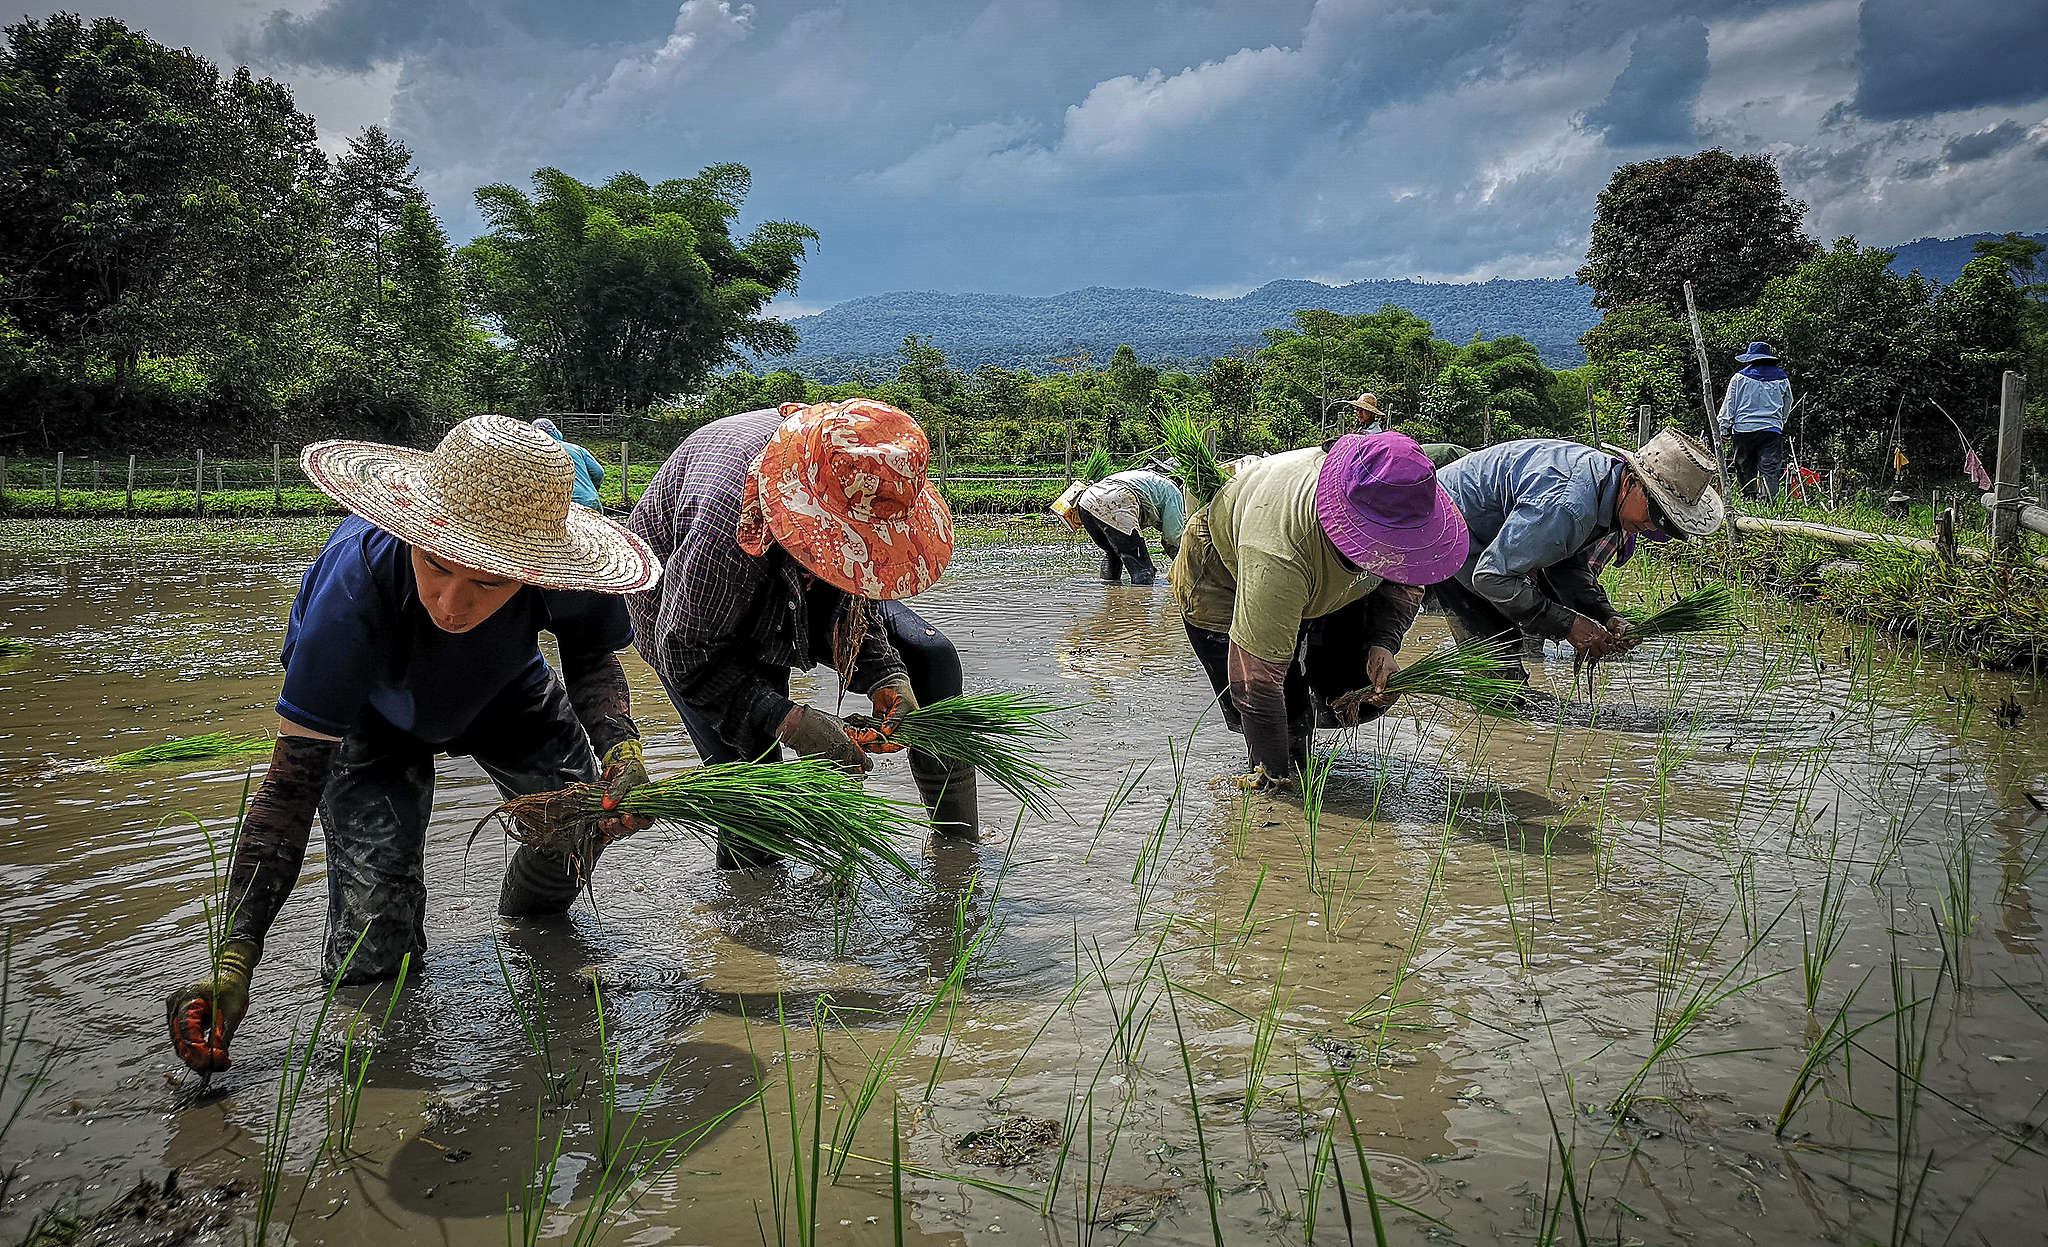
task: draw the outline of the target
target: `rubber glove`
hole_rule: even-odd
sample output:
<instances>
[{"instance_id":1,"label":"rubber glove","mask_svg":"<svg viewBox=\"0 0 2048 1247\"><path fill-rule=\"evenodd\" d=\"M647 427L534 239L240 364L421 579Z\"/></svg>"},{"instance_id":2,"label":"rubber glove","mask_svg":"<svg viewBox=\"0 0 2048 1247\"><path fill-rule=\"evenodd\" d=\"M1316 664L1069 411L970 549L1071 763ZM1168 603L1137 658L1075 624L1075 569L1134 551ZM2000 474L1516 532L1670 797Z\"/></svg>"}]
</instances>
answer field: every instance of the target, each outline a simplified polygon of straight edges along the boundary
<instances>
[{"instance_id":1,"label":"rubber glove","mask_svg":"<svg viewBox=\"0 0 2048 1247\"><path fill-rule=\"evenodd\" d=\"M849 737L849 730L843 720L807 705L793 705L777 729L776 738L802 756L823 758L834 763L855 777L865 774L872 766L864 750Z\"/></svg>"},{"instance_id":2,"label":"rubber glove","mask_svg":"<svg viewBox=\"0 0 2048 1247\"><path fill-rule=\"evenodd\" d=\"M892 675L874 686L869 695L874 709L874 726L849 727L848 736L867 753L889 753L899 751L905 747L889 739L905 716L919 705L907 674Z\"/></svg>"},{"instance_id":3,"label":"rubber glove","mask_svg":"<svg viewBox=\"0 0 2048 1247\"><path fill-rule=\"evenodd\" d=\"M249 981L261 950L251 939L232 939L223 947L214 975L166 997L167 1019L175 1051L190 1068L205 1075L230 1068L228 1047L249 1006Z\"/></svg>"},{"instance_id":4,"label":"rubber glove","mask_svg":"<svg viewBox=\"0 0 2048 1247\"><path fill-rule=\"evenodd\" d=\"M634 789L651 782L645 767L642 744L638 738L621 739L601 759L601 782L608 788L601 807L610 812ZM599 819L600 830L607 841L652 826L653 819L642 816L622 813Z\"/></svg>"}]
</instances>

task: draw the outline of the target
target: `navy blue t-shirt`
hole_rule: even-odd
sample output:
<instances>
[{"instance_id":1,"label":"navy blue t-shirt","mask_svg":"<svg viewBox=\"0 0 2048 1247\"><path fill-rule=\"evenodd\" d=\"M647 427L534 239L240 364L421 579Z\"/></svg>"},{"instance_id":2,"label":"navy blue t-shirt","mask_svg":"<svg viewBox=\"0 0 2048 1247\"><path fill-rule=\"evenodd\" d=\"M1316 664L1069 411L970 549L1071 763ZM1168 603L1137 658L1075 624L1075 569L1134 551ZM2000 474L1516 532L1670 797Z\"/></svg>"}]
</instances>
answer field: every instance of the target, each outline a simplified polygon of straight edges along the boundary
<instances>
[{"instance_id":1,"label":"navy blue t-shirt","mask_svg":"<svg viewBox=\"0 0 2048 1247\"><path fill-rule=\"evenodd\" d=\"M341 522L307 572L293 605L281 657L286 675L276 711L291 722L338 737L347 735L367 705L396 727L432 745L456 739L494 698L514 688L541 689L549 677L537 643L541 630L553 631L565 652L610 653L632 644L632 626L621 596L524 586L487 620L464 634L449 634L435 625L418 597L408 544L354 515Z\"/></svg>"}]
</instances>

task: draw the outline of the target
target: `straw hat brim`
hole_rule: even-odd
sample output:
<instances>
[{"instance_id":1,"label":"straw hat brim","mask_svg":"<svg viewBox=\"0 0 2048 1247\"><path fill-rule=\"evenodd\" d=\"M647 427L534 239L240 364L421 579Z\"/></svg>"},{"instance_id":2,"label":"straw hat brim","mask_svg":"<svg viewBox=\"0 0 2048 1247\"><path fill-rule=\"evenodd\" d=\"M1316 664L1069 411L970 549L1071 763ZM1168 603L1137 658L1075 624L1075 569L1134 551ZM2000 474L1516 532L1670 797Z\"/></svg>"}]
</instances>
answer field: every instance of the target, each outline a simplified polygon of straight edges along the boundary
<instances>
[{"instance_id":1,"label":"straw hat brim","mask_svg":"<svg viewBox=\"0 0 2048 1247\"><path fill-rule=\"evenodd\" d=\"M352 513L443 560L545 588L623 594L647 590L659 580L662 565L642 539L597 512L572 505L559 531L538 531L491 524L488 517L467 514L438 497L432 483L430 452L351 439L309 444L301 454L301 465L309 480Z\"/></svg>"},{"instance_id":2,"label":"straw hat brim","mask_svg":"<svg viewBox=\"0 0 2048 1247\"><path fill-rule=\"evenodd\" d=\"M879 601L913 597L937 582L950 562L954 544L951 518L947 507L928 480L911 505L891 518L856 517L805 488L795 461L801 445L796 439L772 438L763 452L757 482L766 483L760 498L772 536L810 572L843 591Z\"/></svg>"},{"instance_id":3,"label":"straw hat brim","mask_svg":"<svg viewBox=\"0 0 2048 1247\"><path fill-rule=\"evenodd\" d=\"M1685 536L1695 538L1711 535L1724 524L1725 504L1716 486L1710 481L1697 502L1688 503L1653 473L1644 468L1636 451L1608 444L1604 449L1624 460L1661 510Z\"/></svg>"}]
</instances>

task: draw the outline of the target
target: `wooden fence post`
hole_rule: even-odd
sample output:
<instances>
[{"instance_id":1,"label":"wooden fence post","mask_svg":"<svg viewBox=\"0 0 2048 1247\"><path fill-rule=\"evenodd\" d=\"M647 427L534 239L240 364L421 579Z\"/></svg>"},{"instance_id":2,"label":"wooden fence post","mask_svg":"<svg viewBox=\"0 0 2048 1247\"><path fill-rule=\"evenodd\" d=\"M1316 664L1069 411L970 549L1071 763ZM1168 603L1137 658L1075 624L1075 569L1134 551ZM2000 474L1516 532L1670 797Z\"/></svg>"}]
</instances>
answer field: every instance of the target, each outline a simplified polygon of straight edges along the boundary
<instances>
[{"instance_id":1,"label":"wooden fence post","mask_svg":"<svg viewBox=\"0 0 2048 1247\"><path fill-rule=\"evenodd\" d=\"M61 450L56 453L55 468L55 478L53 498L53 510L61 514L62 498L64 463L64 454Z\"/></svg>"},{"instance_id":2,"label":"wooden fence post","mask_svg":"<svg viewBox=\"0 0 2048 1247\"><path fill-rule=\"evenodd\" d=\"M1732 551L1736 541L1734 494L1730 488L1730 478L1719 434L1718 414L1713 398L1713 389L1708 355L1690 281L1685 281L1682 290L1698 364L1705 418L1711 446L1716 462L1716 475L1726 507L1724 516L1727 540Z\"/></svg>"},{"instance_id":3,"label":"wooden fence post","mask_svg":"<svg viewBox=\"0 0 2048 1247\"><path fill-rule=\"evenodd\" d=\"M101 489L101 461L95 457L91 462L91 489L96 493Z\"/></svg>"},{"instance_id":4,"label":"wooden fence post","mask_svg":"<svg viewBox=\"0 0 2048 1247\"><path fill-rule=\"evenodd\" d=\"M1495 430L1495 423L1497 412L1489 406L1487 410L1482 433L1482 448L1489 446L1493 443Z\"/></svg>"},{"instance_id":5,"label":"wooden fence post","mask_svg":"<svg viewBox=\"0 0 2048 1247\"><path fill-rule=\"evenodd\" d=\"M203 449L197 449L196 454L195 481L195 518L203 515L204 470L205 466L204 453Z\"/></svg>"},{"instance_id":6,"label":"wooden fence post","mask_svg":"<svg viewBox=\"0 0 2048 1247\"><path fill-rule=\"evenodd\" d=\"M1587 407L1589 426L1589 444L1597 449L1603 441L1594 390L1589 384L1586 392L1587 396Z\"/></svg>"},{"instance_id":7,"label":"wooden fence post","mask_svg":"<svg viewBox=\"0 0 2048 1247\"><path fill-rule=\"evenodd\" d=\"M2023 421L2026 383L2023 374L2007 370L2002 377L1999 416L1999 435L1995 459L1993 506L1990 517L1990 549L1995 558L2016 556L2021 546L2018 508L2021 490Z\"/></svg>"},{"instance_id":8,"label":"wooden fence post","mask_svg":"<svg viewBox=\"0 0 2048 1247\"><path fill-rule=\"evenodd\" d=\"M125 509L127 517L132 519L134 515L134 490L136 457L132 452L128 457Z\"/></svg>"},{"instance_id":9,"label":"wooden fence post","mask_svg":"<svg viewBox=\"0 0 2048 1247\"><path fill-rule=\"evenodd\" d=\"M1640 449L1651 438L1652 408L1649 404L1638 406L1638 448Z\"/></svg>"},{"instance_id":10,"label":"wooden fence post","mask_svg":"<svg viewBox=\"0 0 2048 1247\"><path fill-rule=\"evenodd\" d=\"M620 491L622 508L630 508L630 441L622 441L620 459Z\"/></svg>"},{"instance_id":11,"label":"wooden fence post","mask_svg":"<svg viewBox=\"0 0 2048 1247\"><path fill-rule=\"evenodd\" d=\"M273 515L281 512L281 445L273 443Z\"/></svg>"},{"instance_id":12,"label":"wooden fence post","mask_svg":"<svg viewBox=\"0 0 2048 1247\"><path fill-rule=\"evenodd\" d=\"M0 456L0 512L4 512L7 507L5 493L8 483L8 462L6 456Z\"/></svg>"},{"instance_id":13,"label":"wooden fence post","mask_svg":"<svg viewBox=\"0 0 2048 1247\"><path fill-rule=\"evenodd\" d=\"M216 493L225 492L224 479L224 469L217 464L215 469L216 483Z\"/></svg>"},{"instance_id":14,"label":"wooden fence post","mask_svg":"<svg viewBox=\"0 0 2048 1247\"><path fill-rule=\"evenodd\" d=\"M1065 419L1064 475L1070 482L1073 478L1073 457L1074 423L1072 415L1068 414Z\"/></svg>"},{"instance_id":15,"label":"wooden fence post","mask_svg":"<svg viewBox=\"0 0 2048 1247\"><path fill-rule=\"evenodd\" d=\"M1953 563L1957 557L1957 543L1955 527L1957 518L1954 507L1941 509L1935 516L1937 557L1944 562Z\"/></svg>"}]
</instances>

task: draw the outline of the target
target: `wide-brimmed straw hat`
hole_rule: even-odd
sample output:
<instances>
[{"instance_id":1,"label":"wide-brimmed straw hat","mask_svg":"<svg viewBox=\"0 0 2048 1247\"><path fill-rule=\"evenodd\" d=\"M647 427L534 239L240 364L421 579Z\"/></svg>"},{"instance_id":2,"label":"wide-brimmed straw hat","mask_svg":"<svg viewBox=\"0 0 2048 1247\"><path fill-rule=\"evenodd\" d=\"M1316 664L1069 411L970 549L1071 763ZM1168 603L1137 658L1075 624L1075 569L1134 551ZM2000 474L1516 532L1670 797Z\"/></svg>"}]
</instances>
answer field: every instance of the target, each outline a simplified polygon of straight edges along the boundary
<instances>
[{"instance_id":1,"label":"wide-brimmed straw hat","mask_svg":"<svg viewBox=\"0 0 2048 1247\"><path fill-rule=\"evenodd\" d=\"M1411 437L1397 432L1343 435L1331 446L1320 469L1315 491L1316 511L1323 530L1341 554L1355 566L1401 585L1426 586L1450 578L1468 557L1469 535L1466 523L1454 503L1437 482L1434 465Z\"/></svg>"},{"instance_id":2,"label":"wide-brimmed straw hat","mask_svg":"<svg viewBox=\"0 0 2048 1247\"><path fill-rule=\"evenodd\" d=\"M1374 394L1370 392L1363 392L1355 399L1337 400L1343 405L1351 406L1359 412L1362 424L1368 416L1373 420L1384 420L1384 415Z\"/></svg>"},{"instance_id":3,"label":"wide-brimmed straw hat","mask_svg":"<svg viewBox=\"0 0 2048 1247\"><path fill-rule=\"evenodd\" d=\"M1680 430L1667 427L1637 451L1611 445L1604 448L1625 460L1665 517L1678 531L1672 535L1700 537L1712 534L1724 522L1725 504L1716 486L1718 464L1712 451Z\"/></svg>"},{"instance_id":4,"label":"wide-brimmed straw hat","mask_svg":"<svg viewBox=\"0 0 2048 1247\"><path fill-rule=\"evenodd\" d=\"M750 471L737 538L743 549L759 556L773 539L814 575L843 590L872 600L911 597L936 583L950 561L954 541L950 513L928 479L929 444L922 430L908 413L877 400L855 399L783 409L784 418Z\"/></svg>"},{"instance_id":5,"label":"wide-brimmed straw hat","mask_svg":"<svg viewBox=\"0 0 2048 1247\"><path fill-rule=\"evenodd\" d=\"M534 425L499 414L470 416L453 428L432 452L363 441L335 440L311 444L302 451L301 464L310 481L353 513L446 562L548 588L627 594L647 589L658 581L662 566L642 539L597 512L571 505L576 471L564 448Z\"/></svg>"}]
</instances>

